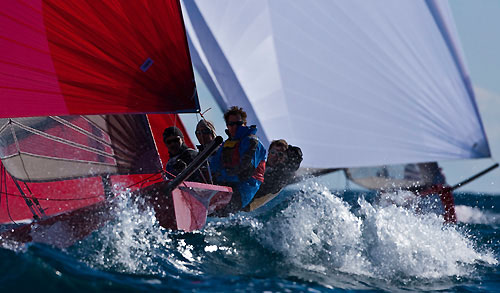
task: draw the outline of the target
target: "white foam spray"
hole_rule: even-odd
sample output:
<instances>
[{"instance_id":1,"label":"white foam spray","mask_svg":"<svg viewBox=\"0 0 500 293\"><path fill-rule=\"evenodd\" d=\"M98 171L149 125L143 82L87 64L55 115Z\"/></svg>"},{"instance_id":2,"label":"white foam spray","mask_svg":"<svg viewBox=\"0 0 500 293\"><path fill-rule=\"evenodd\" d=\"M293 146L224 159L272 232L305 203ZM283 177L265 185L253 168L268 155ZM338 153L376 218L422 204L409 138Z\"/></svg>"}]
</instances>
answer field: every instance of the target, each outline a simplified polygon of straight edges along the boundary
<instances>
[{"instance_id":1,"label":"white foam spray","mask_svg":"<svg viewBox=\"0 0 500 293\"><path fill-rule=\"evenodd\" d=\"M85 247L80 247L80 250L87 250L82 254L87 256L85 260L89 265L103 269L128 273L166 276L166 268L169 264L181 272L193 274L198 274L199 272L192 270L191 263L195 261L191 253L192 247L183 241L173 241L169 236L168 231L161 227L156 220L154 210L145 204L143 199L133 195L128 191L123 191L115 198L112 212L117 218L98 231L90 241L95 241L97 236L99 246L91 252ZM173 252L180 253L183 257L171 257Z\"/></svg>"},{"instance_id":2,"label":"white foam spray","mask_svg":"<svg viewBox=\"0 0 500 293\"><path fill-rule=\"evenodd\" d=\"M476 224L495 225L495 226L500 225L500 214L495 213L488 211L483 211L477 207L473 207L462 205L457 205L455 208L458 221L464 223L472 224Z\"/></svg>"},{"instance_id":3,"label":"white foam spray","mask_svg":"<svg viewBox=\"0 0 500 293\"><path fill-rule=\"evenodd\" d=\"M339 198L330 193L328 189L318 184L313 184L304 189L307 190L271 220L264 224L258 235L263 244L281 253L292 262L309 270L321 272L326 272L333 268L350 273L360 273L370 275L370 268L363 255L363 246L361 226L361 220L351 213L348 205Z\"/></svg>"},{"instance_id":4,"label":"white foam spray","mask_svg":"<svg viewBox=\"0 0 500 293\"><path fill-rule=\"evenodd\" d=\"M214 260L209 255L224 257L240 261L247 253L238 249L252 249L243 244L234 246L237 235L225 233L226 229L245 229L250 232L247 236L251 236L263 246L283 256L287 266L328 278L340 274L351 274L390 281L395 280L419 278L431 279L453 276L461 276L471 273L477 263L496 265L497 261L489 251L479 251L466 233L452 226L445 226L442 218L433 214L417 214L410 209L389 204L383 205L373 205L362 198L358 200L359 207L355 210L338 196L317 182L309 182L288 202L288 206L263 218L246 214L239 214L228 219L212 220L201 233L202 247L195 247L182 239L172 240L171 234L159 226L151 209L144 208L138 199L125 192L118 199L115 207L117 219L97 233L101 247L92 253L93 257L88 261L91 265L122 272L164 276L168 274L165 264L169 264L179 271L195 275L207 273L201 271L206 257L210 258L214 265L225 261Z\"/></svg>"},{"instance_id":5,"label":"white foam spray","mask_svg":"<svg viewBox=\"0 0 500 293\"><path fill-rule=\"evenodd\" d=\"M471 272L475 263L484 262L492 265L498 263L491 252L479 252L466 234L451 226L445 226L442 217L431 214L416 214L412 210L392 205L372 205L362 198L358 201L360 208L355 214L351 211L350 206L322 185L312 182L302 188L301 195L291 202L289 206L270 221L263 223L259 233L262 243L286 256L294 264L308 270L326 272L338 271L385 279L414 278L437 278L451 276L461 276Z\"/></svg>"}]
</instances>

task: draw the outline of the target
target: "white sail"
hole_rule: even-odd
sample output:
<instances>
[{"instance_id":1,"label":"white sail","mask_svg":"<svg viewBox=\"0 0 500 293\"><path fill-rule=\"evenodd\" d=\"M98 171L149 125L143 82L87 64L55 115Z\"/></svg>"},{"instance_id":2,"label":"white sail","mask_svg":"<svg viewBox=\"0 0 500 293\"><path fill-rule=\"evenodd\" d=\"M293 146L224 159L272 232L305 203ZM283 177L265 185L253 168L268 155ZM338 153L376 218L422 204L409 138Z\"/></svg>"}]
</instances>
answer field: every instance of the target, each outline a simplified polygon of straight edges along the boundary
<instances>
[{"instance_id":1,"label":"white sail","mask_svg":"<svg viewBox=\"0 0 500 293\"><path fill-rule=\"evenodd\" d=\"M386 0L380 1L308 1L262 0L240 1L221 0L190 1L184 1L184 16L190 40L193 62L204 79L210 80L211 90L222 108L234 105L242 106L249 113L249 122L260 127L259 134L266 143L274 139L285 138L292 144L301 146L304 154L303 167L323 168L368 166L469 158L490 157L489 148L462 56L458 47L457 36L447 2Z\"/></svg>"}]
</instances>

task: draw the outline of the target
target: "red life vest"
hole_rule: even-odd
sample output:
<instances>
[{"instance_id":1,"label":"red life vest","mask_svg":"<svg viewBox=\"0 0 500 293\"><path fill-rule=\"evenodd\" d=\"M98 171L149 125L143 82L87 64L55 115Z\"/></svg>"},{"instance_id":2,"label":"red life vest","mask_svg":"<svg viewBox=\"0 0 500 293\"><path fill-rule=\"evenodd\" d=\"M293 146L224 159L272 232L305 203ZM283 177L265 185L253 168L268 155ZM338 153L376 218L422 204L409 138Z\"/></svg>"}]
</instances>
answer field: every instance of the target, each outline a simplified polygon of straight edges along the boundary
<instances>
[{"instance_id":1,"label":"red life vest","mask_svg":"<svg viewBox=\"0 0 500 293\"><path fill-rule=\"evenodd\" d=\"M240 140L228 140L223 144L222 155L222 164L228 174L233 175L238 175L240 171L241 158L240 153ZM261 182L265 181L264 180L265 166L265 160L262 160L255 169L251 177Z\"/></svg>"}]
</instances>

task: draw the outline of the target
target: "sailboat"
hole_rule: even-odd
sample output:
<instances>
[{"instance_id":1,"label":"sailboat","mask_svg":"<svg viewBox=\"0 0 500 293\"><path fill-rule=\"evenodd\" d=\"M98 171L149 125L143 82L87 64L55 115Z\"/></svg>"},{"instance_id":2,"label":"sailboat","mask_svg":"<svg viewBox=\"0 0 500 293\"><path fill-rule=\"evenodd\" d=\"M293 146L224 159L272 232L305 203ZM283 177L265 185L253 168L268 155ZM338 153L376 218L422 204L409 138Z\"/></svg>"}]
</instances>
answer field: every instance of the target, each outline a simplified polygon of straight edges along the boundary
<instances>
[{"instance_id":1,"label":"sailboat","mask_svg":"<svg viewBox=\"0 0 500 293\"><path fill-rule=\"evenodd\" d=\"M452 189L429 175L440 171L435 162L441 160L472 159L490 157L490 150L478 109L451 12L447 1L400 1L394 0L372 1L276 1L260 0L249 2L186 0L183 6L192 60L197 71L222 110L234 105L243 106L253 124L260 128L261 140L269 145L271 140L284 138L292 144L300 146L304 154L303 167L313 170L344 170L347 178L367 188L379 190L407 189L417 191L423 196L437 192L443 201L445 221L456 221ZM412 168L416 173L410 178L404 171Z\"/></svg>"},{"instance_id":2,"label":"sailboat","mask_svg":"<svg viewBox=\"0 0 500 293\"><path fill-rule=\"evenodd\" d=\"M0 64L1 68L0 155L2 162L0 216L2 240L47 242L63 248L95 230L111 218L110 205L120 188L133 190L132 196L145 196L151 203L162 226L189 231L202 228L208 214L230 200L231 189L227 187L185 182L181 176L174 188L161 177L162 162L168 158L161 140L161 130L170 125L182 126L176 113L200 112L192 67L192 63L221 108L238 105L247 111L249 122L260 128L261 139L267 146L272 139L283 138L302 148L304 155L303 167L323 170L489 157L490 152L447 3L442 1L270 1L260 0L242 3L231 1L183 1L183 6L177 1L69 2L53 0L11 1L3 6L0 16ZM161 197L165 190L172 193L172 197ZM153 113L172 113L167 116Z\"/></svg>"},{"instance_id":3,"label":"sailboat","mask_svg":"<svg viewBox=\"0 0 500 293\"><path fill-rule=\"evenodd\" d=\"M39 0L41 1L10 1L3 4L0 14L0 86L2 106L0 110L0 156L1 160L0 193L0 237L2 241L41 242L66 248L112 219L113 200L120 192L143 197L154 209L160 224L166 228L190 231L203 227L208 213L228 203L231 197L231 188L185 181L189 172L168 182L162 175L162 162L167 162L168 154L162 140L162 133L165 128L176 124L177 113L196 113L200 111L180 5L179 1L124 1L112 2ZM185 133L183 125L177 125ZM172 113L167 115L153 113Z\"/></svg>"}]
</instances>

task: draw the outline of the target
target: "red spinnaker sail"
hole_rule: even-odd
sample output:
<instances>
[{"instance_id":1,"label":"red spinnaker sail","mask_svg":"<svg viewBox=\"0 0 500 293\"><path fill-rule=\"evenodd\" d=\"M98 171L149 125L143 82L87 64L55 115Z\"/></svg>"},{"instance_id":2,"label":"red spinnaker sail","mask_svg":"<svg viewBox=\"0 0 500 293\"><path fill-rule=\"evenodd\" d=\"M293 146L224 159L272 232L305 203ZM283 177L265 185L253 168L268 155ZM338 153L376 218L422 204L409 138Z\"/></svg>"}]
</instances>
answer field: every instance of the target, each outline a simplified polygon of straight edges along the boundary
<instances>
[{"instance_id":1,"label":"red spinnaker sail","mask_svg":"<svg viewBox=\"0 0 500 293\"><path fill-rule=\"evenodd\" d=\"M134 113L162 113L195 112L199 110L194 80L180 7L179 0L115 0L111 1L14 0L3 3L0 12L0 131L0 156L2 160L0 176L0 224L27 223L38 217L55 216L105 202L106 179L116 188L140 189L161 179L159 155L165 164L169 155L162 141L162 132L167 127L176 125L185 133L186 143L193 146L177 115L130 115Z\"/></svg>"},{"instance_id":2,"label":"red spinnaker sail","mask_svg":"<svg viewBox=\"0 0 500 293\"><path fill-rule=\"evenodd\" d=\"M198 112L198 102L179 1L175 0L139 0L95 1L35 0L31 1L13 0L4 2L0 11L0 106L0 117L26 117L56 115L128 113Z\"/></svg>"}]
</instances>

